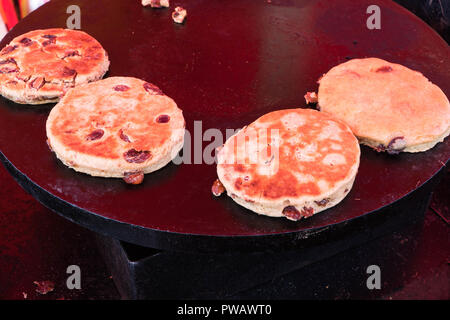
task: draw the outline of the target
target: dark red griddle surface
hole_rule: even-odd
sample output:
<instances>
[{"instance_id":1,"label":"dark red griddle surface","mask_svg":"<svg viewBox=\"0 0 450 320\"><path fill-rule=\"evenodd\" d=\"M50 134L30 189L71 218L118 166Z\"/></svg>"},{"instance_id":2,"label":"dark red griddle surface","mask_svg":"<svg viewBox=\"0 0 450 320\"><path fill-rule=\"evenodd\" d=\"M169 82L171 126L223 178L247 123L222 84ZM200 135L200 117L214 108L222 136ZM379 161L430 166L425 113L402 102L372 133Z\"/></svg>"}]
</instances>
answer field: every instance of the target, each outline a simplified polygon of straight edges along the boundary
<instances>
[{"instance_id":1,"label":"dark red griddle surface","mask_svg":"<svg viewBox=\"0 0 450 320\"><path fill-rule=\"evenodd\" d=\"M182 1L189 13L185 25L173 24L168 9L156 10L142 7L139 1L88 1L77 1L81 9L81 28L97 39L109 53L111 64L108 76L133 76L155 83L183 109L188 129L192 135L194 121L202 121L203 132L210 128L240 128L271 110L305 106L303 93L317 89L316 80L330 68L350 58L376 56L421 71L450 97L450 57L448 45L422 21L390 1L275 1L268 3L264 1ZM449 139L425 153L390 156L362 147L361 165L352 191L339 205L308 220L296 222L259 216L239 206L226 196L216 199L211 195L210 188L216 177L216 165L196 164L170 165L145 177L143 185L130 186L117 179L94 178L68 169L58 161L46 145L45 122L51 106L35 107L18 105L0 98L0 150L10 162L40 188L76 207L106 219L95 220L96 225L82 224L92 229L107 233L110 226L138 228L148 232L149 237L157 230L175 233L211 236L252 236L298 232L324 227L353 219L392 203L414 190L441 169L450 156ZM28 16L11 31L1 43L2 47L17 35L38 28L64 27L67 19L66 8L74 2L62 0L48 3ZM372 3L381 7L382 30L367 30L366 25L366 9ZM135 243L149 244L145 239L133 239Z\"/></svg>"},{"instance_id":2,"label":"dark red griddle surface","mask_svg":"<svg viewBox=\"0 0 450 320\"><path fill-rule=\"evenodd\" d=\"M231 299L407 299L437 299L448 300L450 296L448 277L449 251L448 224L429 208L423 221L399 229L392 233L358 247L339 254L319 263L312 264L291 275L274 276L274 280L246 293L239 293ZM43 207L21 189L3 167L0 168L0 299L120 299L113 281L94 243L94 233L64 219ZM436 189L432 205L441 215L449 214L449 197L450 170ZM381 267L383 283L381 290L367 290L365 285L367 277L366 268L373 263ZM68 265L79 265L82 271L81 290L69 290L66 285ZM37 293L34 281L52 281L55 285L55 290L45 295ZM272 286L281 289L268 291Z\"/></svg>"}]
</instances>

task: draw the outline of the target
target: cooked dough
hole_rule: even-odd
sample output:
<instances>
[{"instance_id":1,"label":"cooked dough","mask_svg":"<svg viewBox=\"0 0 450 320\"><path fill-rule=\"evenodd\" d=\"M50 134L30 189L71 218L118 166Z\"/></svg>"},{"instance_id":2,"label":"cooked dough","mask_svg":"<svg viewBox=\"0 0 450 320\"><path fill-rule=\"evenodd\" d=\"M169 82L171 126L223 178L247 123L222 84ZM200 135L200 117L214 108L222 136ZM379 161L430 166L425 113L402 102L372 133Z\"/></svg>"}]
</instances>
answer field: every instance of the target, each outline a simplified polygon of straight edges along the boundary
<instances>
[{"instance_id":1,"label":"cooked dough","mask_svg":"<svg viewBox=\"0 0 450 320\"><path fill-rule=\"evenodd\" d=\"M228 139L218 154L217 174L228 195L239 204L257 213L274 217L285 217L292 220L297 220L308 217L336 205L345 197L352 187L359 165L360 151L358 142L348 126L324 113L308 109L287 109L266 114Z\"/></svg>"},{"instance_id":2,"label":"cooked dough","mask_svg":"<svg viewBox=\"0 0 450 320\"><path fill-rule=\"evenodd\" d=\"M109 60L106 52L97 40L82 31L66 29L47 29L32 31L14 38L9 44L0 51L0 94L9 99L22 104L40 104L58 101L70 88L85 83L101 79L109 67Z\"/></svg>"},{"instance_id":3,"label":"cooked dough","mask_svg":"<svg viewBox=\"0 0 450 320\"><path fill-rule=\"evenodd\" d=\"M154 171L164 166L175 157L183 146L185 122L181 111L173 100L167 96L156 86L142 80L130 77L113 77L79 86L69 91L51 111L46 124L47 135L49 144L56 155L63 163L77 171L83 172L94 176L109 177L122 177L129 183L140 183L144 174Z\"/></svg>"},{"instance_id":4,"label":"cooked dough","mask_svg":"<svg viewBox=\"0 0 450 320\"><path fill-rule=\"evenodd\" d=\"M401 65L392 63L376 58L350 60L333 68L319 80L318 105L321 111L327 112L348 124L361 143L365 144L379 151L386 151L390 153L409 152L418 152L428 150L446 138L450 132L450 102L440 88L429 81L424 75Z\"/></svg>"}]
</instances>

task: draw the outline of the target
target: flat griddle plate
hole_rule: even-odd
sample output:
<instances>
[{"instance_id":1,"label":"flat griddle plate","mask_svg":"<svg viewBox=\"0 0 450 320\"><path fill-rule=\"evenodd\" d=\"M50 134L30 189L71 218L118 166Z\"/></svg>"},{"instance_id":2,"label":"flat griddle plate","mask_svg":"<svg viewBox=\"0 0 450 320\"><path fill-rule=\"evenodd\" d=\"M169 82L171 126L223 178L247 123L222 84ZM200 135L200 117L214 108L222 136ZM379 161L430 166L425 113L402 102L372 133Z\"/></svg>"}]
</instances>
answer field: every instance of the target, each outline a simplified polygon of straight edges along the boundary
<instances>
[{"instance_id":1,"label":"flat griddle plate","mask_svg":"<svg viewBox=\"0 0 450 320\"><path fill-rule=\"evenodd\" d=\"M450 57L448 45L428 26L412 14L390 1L375 1L381 9L381 30L369 30L366 26L366 9L374 1L262 1L182 1L189 17L184 25L174 24L170 17L171 10L143 8L139 1L87 1L77 1L81 9L81 27L100 42L109 54L111 66L107 76L134 76L156 84L183 109L193 146L202 138L194 135L194 121L202 121L202 132L210 128L235 129L240 128L272 110L305 106L303 95L307 91L317 90L316 80L332 67L350 58L377 57L405 65L421 72L450 95ZM40 106L18 105L0 98L0 147L3 161L19 182L41 202L69 219L97 232L138 244L157 248L207 250L230 245L263 244L269 246L281 241L290 241L351 221L368 213L374 212L402 198L430 179L444 166L450 155L449 139L425 153L392 156L375 152L363 146L359 172L350 194L337 206L304 221L294 222L282 219L259 216L237 205L227 196L213 197L210 190L216 175L216 165L198 164L170 165L145 177L144 184L137 186L126 185L121 179L96 178L67 169L46 146L45 122L52 105ZM74 1L60 0L46 4L22 20L1 42L2 48L15 36L37 28L66 27L66 9Z\"/></svg>"}]
</instances>

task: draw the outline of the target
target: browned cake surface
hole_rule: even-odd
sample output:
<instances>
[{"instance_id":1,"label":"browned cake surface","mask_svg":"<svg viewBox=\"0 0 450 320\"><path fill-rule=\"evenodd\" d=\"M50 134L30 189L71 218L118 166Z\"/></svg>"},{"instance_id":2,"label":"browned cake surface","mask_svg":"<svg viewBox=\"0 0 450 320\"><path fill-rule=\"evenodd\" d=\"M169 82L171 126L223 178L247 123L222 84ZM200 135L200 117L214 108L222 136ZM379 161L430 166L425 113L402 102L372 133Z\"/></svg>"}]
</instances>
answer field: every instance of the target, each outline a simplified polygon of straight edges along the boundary
<instances>
[{"instance_id":1,"label":"browned cake surface","mask_svg":"<svg viewBox=\"0 0 450 320\"><path fill-rule=\"evenodd\" d=\"M58 157L74 169L94 175L103 176L123 176L127 173L137 171L148 172L155 168L165 164L173 158L172 154L178 152L184 136L184 119L181 111L172 99L163 94L161 90L155 86L139 79L128 77L111 77L105 79L77 87L67 93L64 97L52 110L47 121L47 134L53 150L57 153Z\"/></svg>"},{"instance_id":2,"label":"browned cake surface","mask_svg":"<svg viewBox=\"0 0 450 320\"><path fill-rule=\"evenodd\" d=\"M448 135L450 126L450 105L447 98L440 88L432 83L421 73L410 69L404 66L376 58L354 59L333 68L319 80L318 104L321 110L332 114L349 125L354 133L363 143L373 147L380 151L387 151L393 153L404 151L414 152L423 151L432 147Z\"/></svg>"},{"instance_id":3,"label":"browned cake surface","mask_svg":"<svg viewBox=\"0 0 450 320\"><path fill-rule=\"evenodd\" d=\"M82 31L63 29L45 29L32 31L14 38L9 44L0 51L0 93L6 97L18 103L29 103L34 104L57 101L68 89L80 84L100 79L106 72L109 66L109 61L106 52L97 40Z\"/></svg>"},{"instance_id":4,"label":"browned cake surface","mask_svg":"<svg viewBox=\"0 0 450 320\"><path fill-rule=\"evenodd\" d=\"M218 176L228 193L238 202L259 213L275 216L280 216L284 207L299 205L316 200L342 198L350 188L358 168L360 151L357 140L345 124L324 113L309 109L288 109L269 113L261 117L228 140L218 154ZM337 196L335 192L344 186L348 189ZM318 211L309 206L311 215ZM323 206L328 205L329 200Z\"/></svg>"}]
</instances>

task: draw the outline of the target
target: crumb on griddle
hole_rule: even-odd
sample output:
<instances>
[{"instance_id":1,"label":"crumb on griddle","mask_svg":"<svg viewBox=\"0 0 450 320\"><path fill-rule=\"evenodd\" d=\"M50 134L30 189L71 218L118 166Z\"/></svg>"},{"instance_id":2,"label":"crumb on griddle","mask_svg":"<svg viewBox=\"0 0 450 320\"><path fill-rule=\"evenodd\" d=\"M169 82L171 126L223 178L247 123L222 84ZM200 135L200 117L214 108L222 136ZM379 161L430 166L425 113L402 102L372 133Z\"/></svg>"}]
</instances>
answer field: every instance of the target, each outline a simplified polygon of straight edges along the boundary
<instances>
[{"instance_id":1,"label":"crumb on griddle","mask_svg":"<svg viewBox=\"0 0 450 320\"><path fill-rule=\"evenodd\" d=\"M173 12L172 13L172 18L175 23L179 23L179 24L183 23L187 15L187 11L184 8L177 6Z\"/></svg>"},{"instance_id":2,"label":"crumb on griddle","mask_svg":"<svg viewBox=\"0 0 450 320\"><path fill-rule=\"evenodd\" d=\"M304 96L305 100L307 104L316 104L318 102L318 98L316 93L314 92L307 92Z\"/></svg>"},{"instance_id":3,"label":"crumb on griddle","mask_svg":"<svg viewBox=\"0 0 450 320\"><path fill-rule=\"evenodd\" d=\"M170 6L169 0L142 0L142 2L141 2L143 6L149 6L152 8L166 8Z\"/></svg>"}]
</instances>

